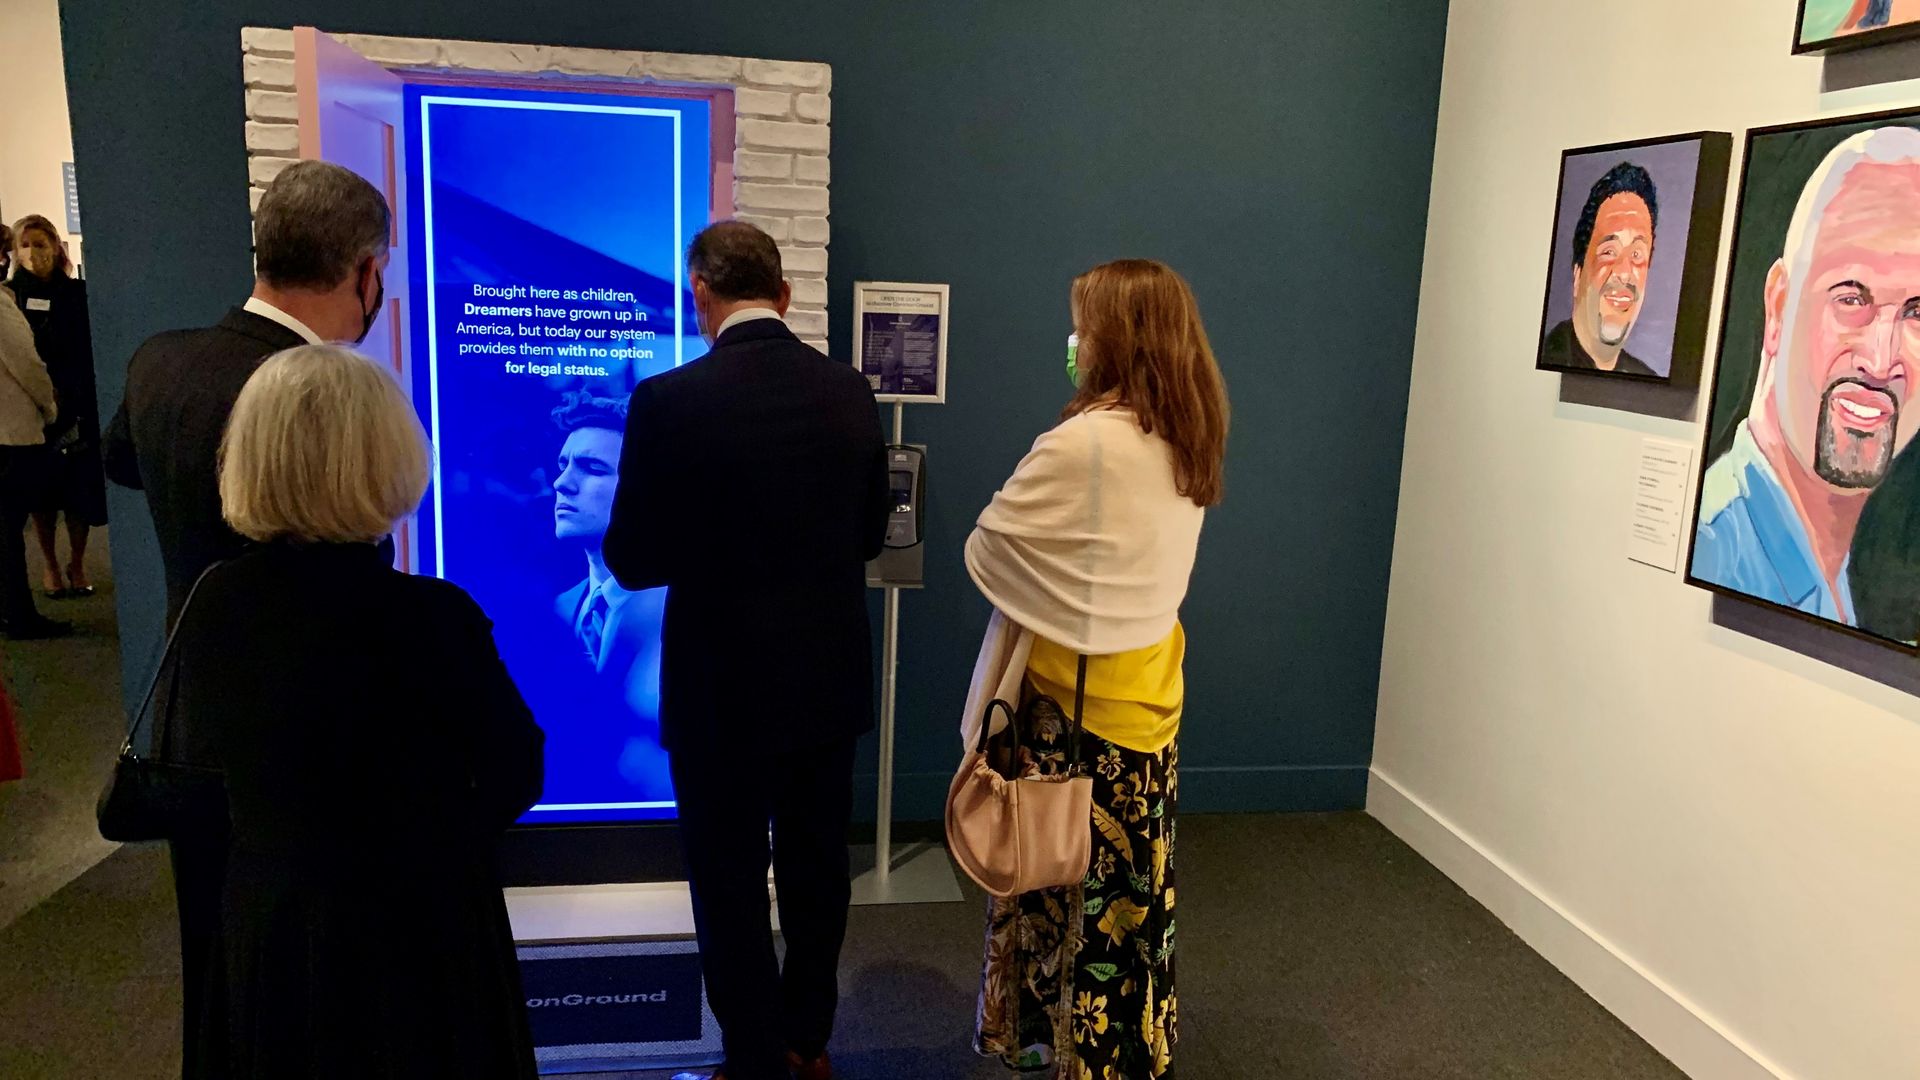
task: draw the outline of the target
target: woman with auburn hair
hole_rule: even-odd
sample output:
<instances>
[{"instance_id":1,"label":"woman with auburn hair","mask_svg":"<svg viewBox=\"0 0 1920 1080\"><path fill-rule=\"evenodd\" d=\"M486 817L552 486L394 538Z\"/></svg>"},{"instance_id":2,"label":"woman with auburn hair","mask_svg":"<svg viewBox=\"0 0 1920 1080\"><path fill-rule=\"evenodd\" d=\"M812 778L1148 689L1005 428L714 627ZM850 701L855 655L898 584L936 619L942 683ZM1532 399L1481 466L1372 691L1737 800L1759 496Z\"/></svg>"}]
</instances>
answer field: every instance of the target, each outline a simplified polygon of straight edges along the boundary
<instances>
[{"instance_id":1,"label":"woman with auburn hair","mask_svg":"<svg viewBox=\"0 0 1920 1080\"><path fill-rule=\"evenodd\" d=\"M991 901L975 1049L1021 1071L1050 1068L1063 1080L1148 1080L1170 1074L1178 1020L1174 957L1177 739L1183 709L1185 636L1178 616L1194 563L1204 510L1220 501L1229 409L1224 385L1189 285L1165 264L1127 259L1095 268L1074 281L1068 368L1077 388L1058 425L1041 437L982 515L965 549L968 572L995 609L965 716L967 746L972 746L999 686L1019 685L1017 719L991 738L988 751L1005 776L1056 775L1071 767L1070 748L1077 742L1079 767L1093 780L1091 862L1080 884ZM1077 691L1084 687L1081 737L1070 737Z\"/></svg>"},{"instance_id":2,"label":"woman with auburn hair","mask_svg":"<svg viewBox=\"0 0 1920 1080\"><path fill-rule=\"evenodd\" d=\"M495 853L503 831L536 800L542 783L542 736L495 648L489 620L466 593L450 582L398 572L378 543L415 510L428 484L431 452L410 402L383 367L342 347L303 345L268 358L240 391L220 451L219 488L225 521L255 546L205 572L183 606L161 672L168 691L154 727L160 756L222 772L227 828L174 839L188 1015L186 1077L327 1078L370 1075L532 1080L536 1067Z\"/></svg>"}]
</instances>

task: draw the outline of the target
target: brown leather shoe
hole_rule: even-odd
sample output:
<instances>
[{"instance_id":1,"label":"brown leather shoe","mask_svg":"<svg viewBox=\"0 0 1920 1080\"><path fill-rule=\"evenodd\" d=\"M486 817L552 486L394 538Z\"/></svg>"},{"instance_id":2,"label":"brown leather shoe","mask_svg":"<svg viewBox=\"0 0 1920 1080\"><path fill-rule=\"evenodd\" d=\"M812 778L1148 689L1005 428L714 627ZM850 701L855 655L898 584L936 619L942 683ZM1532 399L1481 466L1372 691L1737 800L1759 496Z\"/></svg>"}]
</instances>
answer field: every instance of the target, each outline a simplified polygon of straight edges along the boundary
<instances>
[{"instance_id":1,"label":"brown leather shoe","mask_svg":"<svg viewBox=\"0 0 1920 1080\"><path fill-rule=\"evenodd\" d=\"M832 1080L832 1068L830 1058L825 1052L810 1061L802 1059L797 1053L788 1052L788 1065L796 1080Z\"/></svg>"}]
</instances>

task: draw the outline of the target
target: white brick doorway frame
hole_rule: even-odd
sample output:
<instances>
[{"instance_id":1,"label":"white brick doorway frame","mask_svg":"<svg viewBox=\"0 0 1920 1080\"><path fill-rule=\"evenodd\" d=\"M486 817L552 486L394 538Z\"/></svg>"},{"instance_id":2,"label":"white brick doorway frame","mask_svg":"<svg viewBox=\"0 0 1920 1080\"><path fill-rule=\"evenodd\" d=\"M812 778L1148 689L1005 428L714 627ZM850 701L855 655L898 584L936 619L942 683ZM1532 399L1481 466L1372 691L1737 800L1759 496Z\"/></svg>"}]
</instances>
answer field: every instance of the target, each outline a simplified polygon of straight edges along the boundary
<instances>
[{"instance_id":1,"label":"white brick doorway frame","mask_svg":"<svg viewBox=\"0 0 1920 1080\"><path fill-rule=\"evenodd\" d=\"M522 87L532 80L556 90L589 91L617 82L624 93L644 93L647 88L729 91L733 102L733 151L730 170L732 215L766 230L779 244L786 276L794 289L788 324L808 343L826 353L828 333L827 285L830 199L831 68L828 64L707 55L345 34L331 35L371 62L424 82L453 78L479 82L491 77ZM291 29L249 27L242 30L248 166L252 204L255 208L268 183L299 156L298 111ZM717 185L727 174L716 172Z\"/></svg>"}]
</instances>

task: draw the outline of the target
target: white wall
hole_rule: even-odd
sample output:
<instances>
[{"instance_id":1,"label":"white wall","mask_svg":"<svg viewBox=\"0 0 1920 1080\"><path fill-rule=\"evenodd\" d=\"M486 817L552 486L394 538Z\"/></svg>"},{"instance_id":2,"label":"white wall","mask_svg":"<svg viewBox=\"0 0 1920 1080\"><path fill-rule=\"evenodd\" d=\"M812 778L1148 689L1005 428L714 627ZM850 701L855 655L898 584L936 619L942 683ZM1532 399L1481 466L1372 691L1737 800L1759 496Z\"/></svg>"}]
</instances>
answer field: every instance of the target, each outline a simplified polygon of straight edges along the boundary
<instances>
[{"instance_id":1,"label":"white wall","mask_svg":"<svg viewBox=\"0 0 1920 1080\"><path fill-rule=\"evenodd\" d=\"M57 0L0 0L0 44L4 44L4 83L10 104L0 112L0 213L9 224L30 213L44 214L65 233L66 223L61 165L73 159ZM77 261L81 257L80 244L76 239L69 249Z\"/></svg>"},{"instance_id":2,"label":"white wall","mask_svg":"<svg viewBox=\"0 0 1920 1080\"><path fill-rule=\"evenodd\" d=\"M1822 60L1789 56L1796 0L1612 0L1452 0L1380 701L1372 808L1695 1076L1862 1080L1920 1078L1920 699L1711 622L1709 595L1623 557L1637 444L1646 433L1697 441L1696 424L1561 402L1561 377L1532 371L1560 148L1703 129L1727 130L1920 101L1915 84L1822 96ZM1920 76L1920 60L1907 53L1905 76Z\"/></svg>"}]
</instances>

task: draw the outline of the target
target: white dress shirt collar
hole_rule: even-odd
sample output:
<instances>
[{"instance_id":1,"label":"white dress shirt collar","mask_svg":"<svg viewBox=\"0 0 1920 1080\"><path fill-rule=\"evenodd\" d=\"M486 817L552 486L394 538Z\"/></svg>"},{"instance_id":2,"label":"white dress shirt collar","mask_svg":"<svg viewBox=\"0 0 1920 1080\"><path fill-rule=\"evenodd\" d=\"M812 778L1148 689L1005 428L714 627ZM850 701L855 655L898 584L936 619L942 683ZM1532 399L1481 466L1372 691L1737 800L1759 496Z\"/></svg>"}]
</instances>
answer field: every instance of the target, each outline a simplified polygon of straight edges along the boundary
<instances>
[{"instance_id":1,"label":"white dress shirt collar","mask_svg":"<svg viewBox=\"0 0 1920 1080\"><path fill-rule=\"evenodd\" d=\"M757 307L749 307L737 311L722 322L713 335L716 340L734 326L751 321L765 319L783 320L781 315L771 308Z\"/></svg>"},{"instance_id":2,"label":"white dress shirt collar","mask_svg":"<svg viewBox=\"0 0 1920 1080\"><path fill-rule=\"evenodd\" d=\"M324 340L303 322L259 297L250 297L243 306L243 310L260 316L281 325L301 337L308 345L324 345Z\"/></svg>"}]
</instances>

